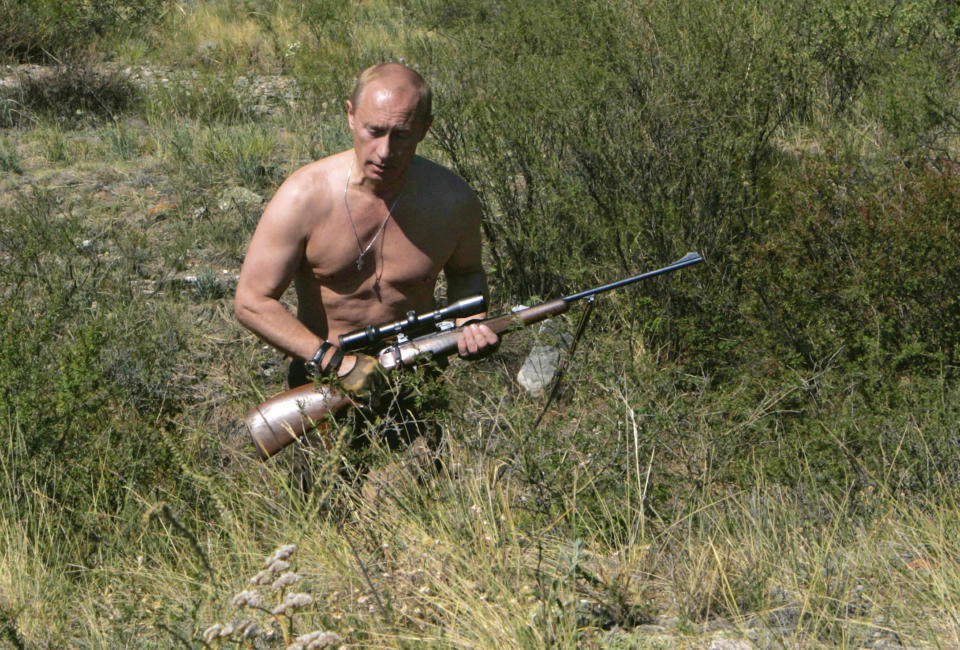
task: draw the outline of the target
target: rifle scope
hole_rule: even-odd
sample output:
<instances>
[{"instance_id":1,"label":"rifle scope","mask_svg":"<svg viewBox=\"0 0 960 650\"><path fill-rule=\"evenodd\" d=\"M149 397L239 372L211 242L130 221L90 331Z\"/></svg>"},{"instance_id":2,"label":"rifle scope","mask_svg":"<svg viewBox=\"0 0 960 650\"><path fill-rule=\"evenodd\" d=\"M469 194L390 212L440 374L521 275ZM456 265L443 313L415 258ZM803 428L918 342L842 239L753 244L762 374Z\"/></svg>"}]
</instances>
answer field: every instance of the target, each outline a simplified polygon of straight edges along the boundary
<instances>
[{"instance_id":1,"label":"rifle scope","mask_svg":"<svg viewBox=\"0 0 960 650\"><path fill-rule=\"evenodd\" d=\"M386 338L402 334L408 335L412 332L427 330L444 320L477 314L484 311L486 307L485 298L481 295L477 295L460 300L448 306L429 313L419 315L414 311L409 311L404 319L383 325L369 325L339 336L339 347L345 352L350 352L362 349L377 343Z\"/></svg>"}]
</instances>

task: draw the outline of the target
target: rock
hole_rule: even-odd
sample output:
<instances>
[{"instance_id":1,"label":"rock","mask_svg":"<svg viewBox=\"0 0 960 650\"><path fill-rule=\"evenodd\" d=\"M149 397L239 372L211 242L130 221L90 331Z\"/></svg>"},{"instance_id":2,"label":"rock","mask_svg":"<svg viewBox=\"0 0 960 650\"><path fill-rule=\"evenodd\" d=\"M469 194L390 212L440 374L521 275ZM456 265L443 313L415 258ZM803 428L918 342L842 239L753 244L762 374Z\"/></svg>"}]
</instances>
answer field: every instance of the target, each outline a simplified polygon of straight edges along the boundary
<instances>
[{"instance_id":1,"label":"rock","mask_svg":"<svg viewBox=\"0 0 960 650\"><path fill-rule=\"evenodd\" d=\"M561 354L572 345L573 337L562 330L551 318L542 323L538 331L538 337L550 344L534 345L517 375L517 380L526 391L534 395L540 395L550 386L557 374L560 362Z\"/></svg>"},{"instance_id":2,"label":"rock","mask_svg":"<svg viewBox=\"0 0 960 650\"><path fill-rule=\"evenodd\" d=\"M249 209L258 208L262 205L263 199L260 195L242 186L236 186L227 189L220 193L217 200L219 209L224 212L227 212L239 209Z\"/></svg>"},{"instance_id":3,"label":"rock","mask_svg":"<svg viewBox=\"0 0 960 650\"><path fill-rule=\"evenodd\" d=\"M709 646L709 650L751 650L754 646L748 641L740 639L714 638Z\"/></svg>"}]
</instances>

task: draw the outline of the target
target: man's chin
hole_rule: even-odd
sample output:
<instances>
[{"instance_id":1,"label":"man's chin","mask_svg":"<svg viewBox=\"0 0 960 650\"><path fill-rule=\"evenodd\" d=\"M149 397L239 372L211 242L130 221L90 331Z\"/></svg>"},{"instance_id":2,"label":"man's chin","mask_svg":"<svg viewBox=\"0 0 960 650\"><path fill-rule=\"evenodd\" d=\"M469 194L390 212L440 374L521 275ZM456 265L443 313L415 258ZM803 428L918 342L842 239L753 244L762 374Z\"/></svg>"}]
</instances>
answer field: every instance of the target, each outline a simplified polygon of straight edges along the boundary
<instances>
[{"instance_id":1,"label":"man's chin","mask_svg":"<svg viewBox=\"0 0 960 650\"><path fill-rule=\"evenodd\" d=\"M397 180L401 175L399 170L394 166L382 166L371 164L367 169L369 178L382 182L389 182Z\"/></svg>"}]
</instances>

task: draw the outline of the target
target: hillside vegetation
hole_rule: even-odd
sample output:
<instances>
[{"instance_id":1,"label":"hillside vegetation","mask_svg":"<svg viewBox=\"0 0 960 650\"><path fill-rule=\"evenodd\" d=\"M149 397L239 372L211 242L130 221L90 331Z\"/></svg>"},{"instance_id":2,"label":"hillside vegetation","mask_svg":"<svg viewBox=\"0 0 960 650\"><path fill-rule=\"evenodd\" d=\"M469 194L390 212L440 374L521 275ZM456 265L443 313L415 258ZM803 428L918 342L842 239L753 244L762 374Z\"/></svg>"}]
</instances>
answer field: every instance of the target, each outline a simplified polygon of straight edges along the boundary
<instances>
[{"instance_id":1,"label":"hillside vegetation","mask_svg":"<svg viewBox=\"0 0 960 650\"><path fill-rule=\"evenodd\" d=\"M0 646L17 648L304 647L948 647L960 645L960 383L960 5L952 1L484 0L188 0L0 1L0 437ZM455 168L481 197L494 312L551 299L655 268L698 250L706 263L600 297L556 399L535 427L545 398L524 393L514 376L538 337L533 328L506 338L498 355L474 364L455 362L438 385L415 376L403 379L442 394L454 406L441 415L447 440L440 470L422 472L407 454L370 449L360 458L307 443L266 464L257 460L241 424L246 409L285 388L285 360L234 322L231 298L246 245L265 202L285 176L302 164L350 146L343 102L359 70L383 60L405 60L435 85L437 120L420 153ZM356 468L376 467L384 488L375 494ZM276 572L251 584L269 556ZM573 331L580 306L558 325Z\"/></svg>"}]
</instances>

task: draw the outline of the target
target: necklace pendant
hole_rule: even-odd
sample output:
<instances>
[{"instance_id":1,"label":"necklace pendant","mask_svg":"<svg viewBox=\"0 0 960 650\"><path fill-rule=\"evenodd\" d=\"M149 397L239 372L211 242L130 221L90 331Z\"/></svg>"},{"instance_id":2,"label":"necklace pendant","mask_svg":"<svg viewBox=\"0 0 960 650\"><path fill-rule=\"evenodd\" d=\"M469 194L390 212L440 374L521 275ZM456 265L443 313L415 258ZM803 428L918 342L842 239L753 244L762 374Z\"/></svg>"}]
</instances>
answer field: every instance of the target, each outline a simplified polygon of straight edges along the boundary
<instances>
[{"instance_id":1,"label":"necklace pendant","mask_svg":"<svg viewBox=\"0 0 960 650\"><path fill-rule=\"evenodd\" d=\"M363 267L364 262L363 259L363 255L361 255L361 256L357 258L356 264L358 271L361 271Z\"/></svg>"}]
</instances>

